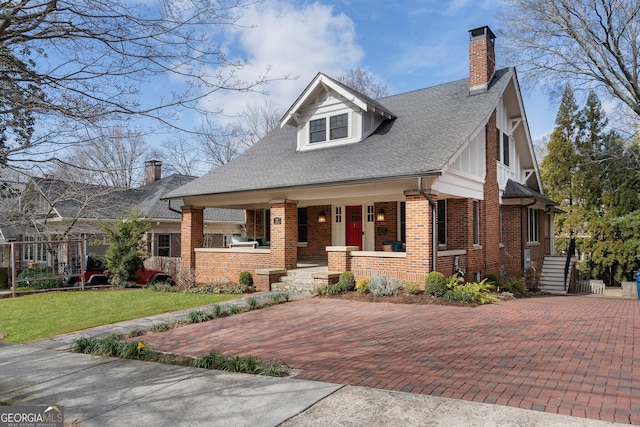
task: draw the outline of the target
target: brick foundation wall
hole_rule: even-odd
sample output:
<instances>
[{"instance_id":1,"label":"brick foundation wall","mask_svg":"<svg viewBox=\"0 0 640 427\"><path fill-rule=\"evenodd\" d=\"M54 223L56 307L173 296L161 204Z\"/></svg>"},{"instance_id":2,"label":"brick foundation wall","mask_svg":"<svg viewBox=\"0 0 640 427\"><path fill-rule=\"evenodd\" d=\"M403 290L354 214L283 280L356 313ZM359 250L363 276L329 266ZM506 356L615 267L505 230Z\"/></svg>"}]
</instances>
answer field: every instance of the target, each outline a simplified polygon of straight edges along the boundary
<instances>
[{"instance_id":1,"label":"brick foundation wall","mask_svg":"<svg viewBox=\"0 0 640 427\"><path fill-rule=\"evenodd\" d=\"M221 278L225 278L237 284L240 271L247 271L251 272L255 282L258 278L256 274L256 270L269 268L271 255L268 250L239 249L235 250L229 249L200 249L195 251L195 261L197 272L197 277L196 279L198 283L210 283ZM256 284L256 286L260 285L261 290L268 290L268 286L265 288L264 284Z\"/></svg>"},{"instance_id":2,"label":"brick foundation wall","mask_svg":"<svg viewBox=\"0 0 640 427\"><path fill-rule=\"evenodd\" d=\"M406 281L424 282L426 271L411 272L407 271L406 264L407 259L405 253L380 253L372 256L361 255L353 256L351 260L351 270L354 274L356 281L365 278L369 278L375 275L382 275L388 278L394 277Z\"/></svg>"}]
</instances>

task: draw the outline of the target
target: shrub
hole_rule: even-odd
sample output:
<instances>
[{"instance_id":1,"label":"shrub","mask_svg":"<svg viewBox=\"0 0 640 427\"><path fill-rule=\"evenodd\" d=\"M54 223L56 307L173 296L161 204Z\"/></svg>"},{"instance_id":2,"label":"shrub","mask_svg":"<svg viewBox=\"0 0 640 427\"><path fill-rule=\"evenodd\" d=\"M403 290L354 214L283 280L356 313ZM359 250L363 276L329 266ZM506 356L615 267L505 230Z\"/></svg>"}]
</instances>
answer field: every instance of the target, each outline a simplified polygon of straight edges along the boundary
<instances>
[{"instance_id":1,"label":"shrub","mask_svg":"<svg viewBox=\"0 0 640 427\"><path fill-rule=\"evenodd\" d=\"M247 287L253 287L254 283L253 278L251 272L247 271L241 271L239 275L239 285Z\"/></svg>"},{"instance_id":2,"label":"shrub","mask_svg":"<svg viewBox=\"0 0 640 427\"><path fill-rule=\"evenodd\" d=\"M247 304L250 310L254 310L258 308L258 302L256 298L255 297L251 297L246 300Z\"/></svg>"},{"instance_id":3,"label":"shrub","mask_svg":"<svg viewBox=\"0 0 640 427\"><path fill-rule=\"evenodd\" d=\"M444 296L446 299L467 302L477 302L481 304L486 304L486 303L499 301L500 300L489 292L493 286L487 283L486 279L484 279L480 282L468 283L463 283L459 282L448 289ZM454 284L453 280L449 280L449 284Z\"/></svg>"},{"instance_id":4,"label":"shrub","mask_svg":"<svg viewBox=\"0 0 640 427\"><path fill-rule=\"evenodd\" d=\"M418 294L421 292L420 288L420 284L416 282L407 282L403 285L405 292L412 294Z\"/></svg>"},{"instance_id":5,"label":"shrub","mask_svg":"<svg viewBox=\"0 0 640 427\"><path fill-rule=\"evenodd\" d=\"M184 290L187 293L218 294L242 294L255 292L255 287L246 285L236 284L230 282L226 282L226 284L208 284L201 286Z\"/></svg>"},{"instance_id":6,"label":"shrub","mask_svg":"<svg viewBox=\"0 0 640 427\"><path fill-rule=\"evenodd\" d=\"M369 284L369 290L373 295L378 296L382 296L391 295L395 293L402 287L402 281L396 278L390 278L388 281L385 276L375 275L371 277Z\"/></svg>"},{"instance_id":7,"label":"shrub","mask_svg":"<svg viewBox=\"0 0 640 427\"><path fill-rule=\"evenodd\" d=\"M364 294L369 292L369 288L370 278L361 278L356 284L356 291Z\"/></svg>"},{"instance_id":8,"label":"shrub","mask_svg":"<svg viewBox=\"0 0 640 427\"><path fill-rule=\"evenodd\" d=\"M201 323L210 320L209 316L203 311L201 310L196 310L189 312L188 317L188 318L191 323Z\"/></svg>"},{"instance_id":9,"label":"shrub","mask_svg":"<svg viewBox=\"0 0 640 427\"><path fill-rule=\"evenodd\" d=\"M0 267L0 289L4 289L8 288L9 280L9 271L8 267Z\"/></svg>"},{"instance_id":10,"label":"shrub","mask_svg":"<svg viewBox=\"0 0 640 427\"><path fill-rule=\"evenodd\" d=\"M191 361L191 366L199 368L222 370L232 372L237 372L282 377L288 375L288 369L284 363L279 361L266 364L254 356L226 356L214 350L207 355L195 358Z\"/></svg>"},{"instance_id":11,"label":"shrub","mask_svg":"<svg viewBox=\"0 0 640 427\"><path fill-rule=\"evenodd\" d=\"M483 279L487 281L488 284L492 284L497 287L501 286L501 283L497 275L492 273L490 273L485 275L484 275Z\"/></svg>"},{"instance_id":12,"label":"shrub","mask_svg":"<svg viewBox=\"0 0 640 427\"><path fill-rule=\"evenodd\" d=\"M501 290L515 294L523 295L527 293L526 289L522 283L522 281L518 279L515 279L504 282L500 285Z\"/></svg>"},{"instance_id":13,"label":"shrub","mask_svg":"<svg viewBox=\"0 0 640 427\"><path fill-rule=\"evenodd\" d=\"M150 284L147 286L147 290L148 289L160 292L175 292L176 289L168 283L164 282L158 282L156 283Z\"/></svg>"},{"instance_id":14,"label":"shrub","mask_svg":"<svg viewBox=\"0 0 640 427\"><path fill-rule=\"evenodd\" d=\"M353 272L347 271L341 273L339 278L338 285L340 292L348 292L354 290L356 284Z\"/></svg>"},{"instance_id":15,"label":"shrub","mask_svg":"<svg viewBox=\"0 0 640 427\"><path fill-rule=\"evenodd\" d=\"M425 293L431 295L438 297L443 297L447 290L447 280L445 276L441 273L436 271L432 271L426 276L425 281Z\"/></svg>"},{"instance_id":16,"label":"shrub","mask_svg":"<svg viewBox=\"0 0 640 427\"><path fill-rule=\"evenodd\" d=\"M24 286L28 286L34 289L50 289L61 288L63 285L62 279L53 277L54 273L51 268L43 267L31 267L21 272L18 277L20 279L28 279L25 281L19 282Z\"/></svg>"}]
</instances>

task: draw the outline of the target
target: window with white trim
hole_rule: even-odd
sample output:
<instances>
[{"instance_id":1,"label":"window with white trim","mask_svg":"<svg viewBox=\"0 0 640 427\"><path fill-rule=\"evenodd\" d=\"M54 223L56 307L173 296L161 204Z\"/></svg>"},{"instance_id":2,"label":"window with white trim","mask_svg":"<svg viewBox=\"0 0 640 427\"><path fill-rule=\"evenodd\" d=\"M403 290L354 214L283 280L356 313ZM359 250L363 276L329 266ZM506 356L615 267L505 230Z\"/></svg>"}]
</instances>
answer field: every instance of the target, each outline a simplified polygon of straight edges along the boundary
<instances>
[{"instance_id":1,"label":"window with white trim","mask_svg":"<svg viewBox=\"0 0 640 427\"><path fill-rule=\"evenodd\" d=\"M479 201L473 201L473 245L480 245L480 222Z\"/></svg>"},{"instance_id":2,"label":"window with white trim","mask_svg":"<svg viewBox=\"0 0 640 427\"><path fill-rule=\"evenodd\" d=\"M539 242L539 210L532 208L528 208L527 215L527 226L528 224L527 242L532 243Z\"/></svg>"},{"instance_id":3,"label":"window with white trim","mask_svg":"<svg viewBox=\"0 0 640 427\"><path fill-rule=\"evenodd\" d=\"M368 205L367 208L367 222L374 222L375 218L375 206L373 205Z\"/></svg>"},{"instance_id":4,"label":"window with white trim","mask_svg":"<svg viewBox=\"0 0 640 427\"><path fill-rule=\"evenodd\" d=\"M309 142L312 143L323 142L327 141L327 122L328 120L329 136L329 140L333 140L347 138L349 133L348 130L348 113L331 116L327 118L322 118L309 121Z\"/></svg>"},{"instance_id":5,"label":"window with white trim","mask_svg":"<svg viewBox=\"0 0 640 427\"><path fill-rule=\"evenodd\" d=\"M438 241L438 245L442 247L446 247L447 241L446 230L447 222L446 224L447 210L447 205L446 200L437 200L437 227Z\"/></svg>"},{"instance_id":6,"label":"window with white trim","mask_svg":"<svg viewBox=\"0 0 640 427\"><path fill-rule=\"evenodd\" d=\"M337 223L341 223L342 221L342 208L340 207L336 207L335 212L335 222Z\"/></svg>"},{"instance_id":7,"label":"window with white trim","mask_svg":"<svg viewBox=\"0 0 640 427\"><path fill-rule=\"evenodd\" d=\"M510 139L508 135L496 127L496 136L497 156L497 160L504 164L506 166L510 166Z\"/></svg>"},{"instance_id":8,"label":"window with white trim","mask_svg":"<svg viewBox=\"0 0 640 427\"><path fill-rule=\"evenodd\" d=\"M26 261L47 262L47 252L43 243L35 243L33 244L27 244L23 245L23 260ZM41 238L32 236L25 236L23 240L26 242L36 242L41 240Z\"/></svg>"},{"instance_id":9,"label":"window with white trim","mask_svg":"<svg viewBox=\"0 0 640 427\"><path fill-rule=\"evenodd\" d=\"M170 234L158 234L157 237L157 256L167 257L171 256L171 238Z\"/></svg>"}]
</instances>

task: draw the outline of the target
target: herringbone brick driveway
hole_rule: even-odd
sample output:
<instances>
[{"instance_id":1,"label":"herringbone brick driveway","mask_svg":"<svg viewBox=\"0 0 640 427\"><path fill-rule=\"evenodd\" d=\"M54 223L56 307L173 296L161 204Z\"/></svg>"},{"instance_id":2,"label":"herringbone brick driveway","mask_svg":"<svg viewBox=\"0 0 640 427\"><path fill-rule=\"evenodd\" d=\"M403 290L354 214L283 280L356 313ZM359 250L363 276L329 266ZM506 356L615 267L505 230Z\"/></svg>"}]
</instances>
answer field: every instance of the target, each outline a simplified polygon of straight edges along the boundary
<instances>
[{"instance_id":1,"label":"herringbone brick driveway","mask_svg":"<svg viewBox=\"0 0 640 427\"><path fill-rule=\"evenodd\" d=\"M522 299L472 308L429 305L403 305L311 298L146 336L144 340L153 349L191 355L201 355L214 349L227 354L256 356L264 360L283 359L291 368L303 370L297 378L433 395L624 423L640 424L640 301L588 296L565 296Z\"/></svg>"}]
</instances>

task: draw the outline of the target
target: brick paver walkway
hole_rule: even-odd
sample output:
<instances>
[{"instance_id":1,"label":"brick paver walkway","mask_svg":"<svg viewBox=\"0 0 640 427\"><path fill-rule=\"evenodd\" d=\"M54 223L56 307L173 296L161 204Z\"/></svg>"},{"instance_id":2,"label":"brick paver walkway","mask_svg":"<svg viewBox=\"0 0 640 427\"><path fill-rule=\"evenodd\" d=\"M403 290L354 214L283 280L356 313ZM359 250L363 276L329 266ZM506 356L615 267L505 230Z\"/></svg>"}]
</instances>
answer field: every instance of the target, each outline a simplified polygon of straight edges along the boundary
<instances>
[{"instance_id":1,"label":"brick paver walkway","mask_svg":"<svg viewBox=\"0 0 640 427\"><path fill-rule=\"evenodd\" d=\"M302 370L298 378L440 396L623 423L640 424L640 301L582 296L522 299L472 308L436 306L401 305L322 299L307 299L177 329L164 333L145 336L144 340L154 349L192 355L204 354L213 349L229 354L254 355L264 360L281 359L292 368Z\"/></svg>"}]
</instances>

